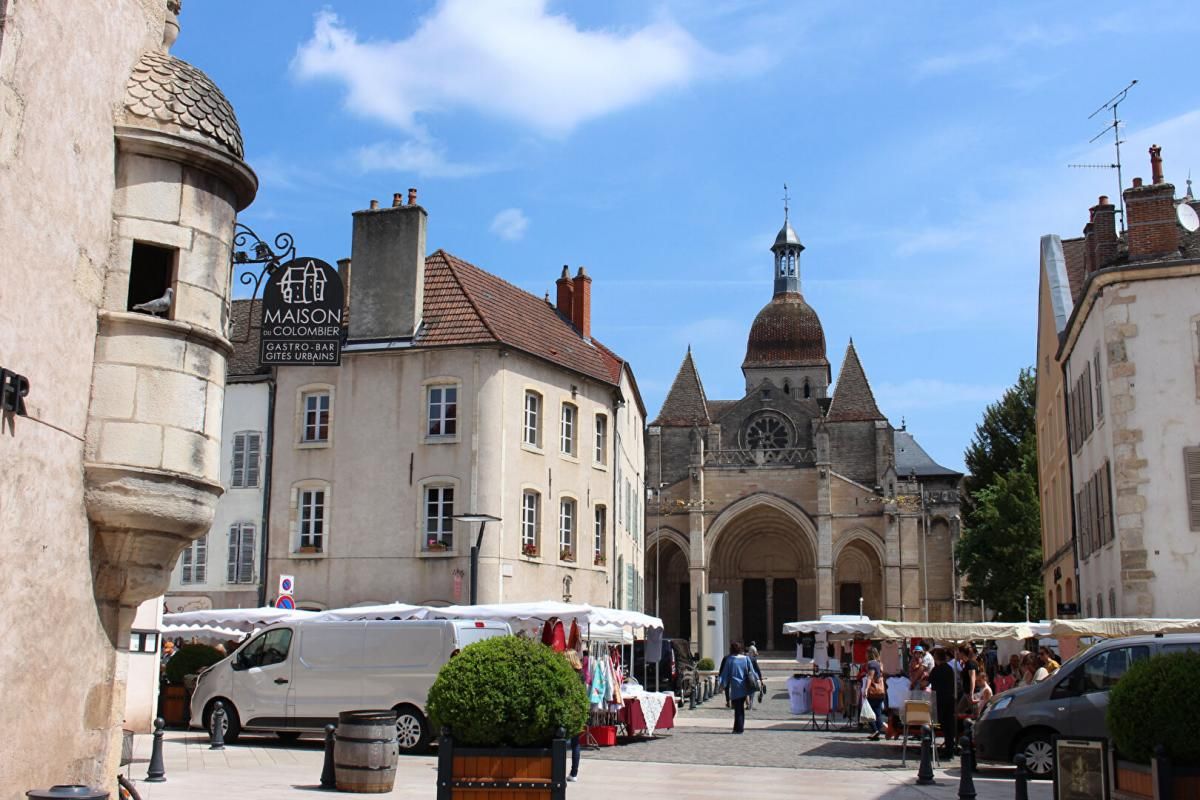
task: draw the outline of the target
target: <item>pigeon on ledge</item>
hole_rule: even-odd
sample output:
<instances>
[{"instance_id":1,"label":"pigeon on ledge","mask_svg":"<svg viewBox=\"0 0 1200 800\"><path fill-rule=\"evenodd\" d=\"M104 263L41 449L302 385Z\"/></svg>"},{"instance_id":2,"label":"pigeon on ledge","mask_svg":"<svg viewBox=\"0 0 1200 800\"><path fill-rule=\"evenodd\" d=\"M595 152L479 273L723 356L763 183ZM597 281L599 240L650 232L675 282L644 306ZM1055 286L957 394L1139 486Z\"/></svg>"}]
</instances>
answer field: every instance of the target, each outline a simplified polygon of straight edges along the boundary
<instances>
[{"instance_id":1,"label":"pigeon on ledge","mask_svg":"<svg viewBox=\"0 0 1200 800\"><path fill-rule=\"evenodd\" d=\"M154 316L160 316L168 312L171 306L173 291L173 287L169 287L162 297L142 303L133 306L133 310L150 314Z\"/></svg>"}]
</instances>

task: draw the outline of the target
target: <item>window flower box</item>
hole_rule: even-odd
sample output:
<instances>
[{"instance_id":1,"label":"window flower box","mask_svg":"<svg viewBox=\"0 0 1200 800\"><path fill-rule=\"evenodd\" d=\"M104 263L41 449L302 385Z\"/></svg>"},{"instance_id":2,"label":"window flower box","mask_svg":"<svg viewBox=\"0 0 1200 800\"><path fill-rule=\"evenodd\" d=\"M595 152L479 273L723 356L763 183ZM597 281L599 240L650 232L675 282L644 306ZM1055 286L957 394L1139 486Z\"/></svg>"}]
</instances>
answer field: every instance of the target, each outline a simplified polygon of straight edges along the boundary
<instances>
[{"instance_id":1,"label":"window flower box","mask_svg":"<svg viewBox=\"0 0 1200 800\"><path fill-rule=\"evenodd\" d=\"M595 553L594 556L593 562L595 566L602 566L606 565L606 556L602 553Z\"/></svg>"},{"instance_id":2,"label":"window flower box","mask_svg":"<svg viewBox=\"0 0 1200 800\"><path fill-rule=\"evenodd\" d=\"M430 552L444 552L450 549L444 541L432 540L426 543L426 550Z\"/></svg>"},{"instance_id":3,"label":"window flower box","mask_svg":"<svg viewBox=\"0 0 1200 800\"><path fill-rule=\"evenodd\" d=\"M560 559L564 561L575 561L575 555L572 549L568 548L563 548L560 553Z\"/></svg>"},{"instance_id":4,"label":"window flower box","mask_svg":"<svg viewBox=\"0 0 1200 800\"><path fill-rule=\"evenodd\" d=\"M535 543L530 542L522 544L522 555L533 558L539 556L539 551L538 547Z\"/></svg>"},{"instance_id":5,"label":"window flower box","mask_svg":"<svg viewBox=\"0 0 1200 800\"><path fill-rule=\"evenodd\" d=\"M318 547L314 546L302 546L297 549L297 553L302 554L320 554L322 550Z\"/></svg>"}]
</instances>

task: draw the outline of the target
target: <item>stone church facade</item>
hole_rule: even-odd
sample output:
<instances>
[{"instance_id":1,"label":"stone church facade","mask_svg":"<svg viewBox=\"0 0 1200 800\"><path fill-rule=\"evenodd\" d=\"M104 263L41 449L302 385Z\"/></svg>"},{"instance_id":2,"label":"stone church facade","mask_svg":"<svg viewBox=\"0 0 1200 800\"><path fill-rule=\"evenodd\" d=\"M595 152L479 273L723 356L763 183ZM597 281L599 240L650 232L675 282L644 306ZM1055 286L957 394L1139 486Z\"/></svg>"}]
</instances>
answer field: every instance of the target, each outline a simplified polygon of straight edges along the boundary
<instances>
[{"instance_id":1,"label":"stone church facade","mask_svg":"<svg viewBox=\"0 0 1200 800\"><path fill-rule=\"evenodd\" d=\"M836 384L832 384L822 324L800 291L800 241L787 220L774 242L774 295L751 325L744 363L745 395L737 400L708 400L689 349L658 416L648 428L646 473L651 498L647 508L646 608L664 619L669 634L697 641L699 600L706 592L728 592L731 635L772 649L788 646L780 632L784 623L837 613L863 613L874 619L942 621L954 618L956 587L953 547L959 531L958 473L935 463L905 428L895 429L879 409L853 342L848 344Z\"/></svg>"}]
</instances>

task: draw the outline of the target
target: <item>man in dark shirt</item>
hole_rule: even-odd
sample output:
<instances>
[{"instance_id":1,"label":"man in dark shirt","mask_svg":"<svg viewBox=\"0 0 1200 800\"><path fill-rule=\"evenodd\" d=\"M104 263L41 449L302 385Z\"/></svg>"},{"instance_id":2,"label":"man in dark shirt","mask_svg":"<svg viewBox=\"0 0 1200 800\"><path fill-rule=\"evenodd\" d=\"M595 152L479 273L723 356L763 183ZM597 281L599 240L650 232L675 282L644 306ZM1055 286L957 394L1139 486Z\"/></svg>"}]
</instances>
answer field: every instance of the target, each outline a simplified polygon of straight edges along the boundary
<instances>
[{"instance_id":1,"label":"man in dark shirt","mask_svg":"<svg viewBox=\"0 0 1200 800\"><path fill-rule=\"evenodd\" d=\"M933 652L935 665L929 676L930 688L935 692L936 718L942 729L944 738L942 759L952 758L956 725L955 716L955 676L953 668L947 663L948 655L944 648L936 648Z\"/></svg>"}]
</instances>

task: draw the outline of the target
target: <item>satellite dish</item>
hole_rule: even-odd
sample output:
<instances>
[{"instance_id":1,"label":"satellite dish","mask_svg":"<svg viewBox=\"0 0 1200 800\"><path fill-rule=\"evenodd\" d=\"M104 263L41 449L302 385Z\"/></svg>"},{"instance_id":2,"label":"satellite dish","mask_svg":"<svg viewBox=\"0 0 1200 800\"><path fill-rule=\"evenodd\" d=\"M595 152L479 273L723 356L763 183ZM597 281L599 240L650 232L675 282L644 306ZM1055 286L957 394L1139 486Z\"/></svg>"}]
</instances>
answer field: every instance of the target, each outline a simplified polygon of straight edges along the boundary
<instances>
[{"instance_id":1,"label":"satellite dish","mask_svg":"<svg viewBox=\"0 0 1200 800\"><path fill-rule=\"evenodd\" d=\"M1200 226L1200 217L1186 201L1177 205L1177 218L1180 225L1189 232L1195 232Z\"/></svg>"}]
</instances>

